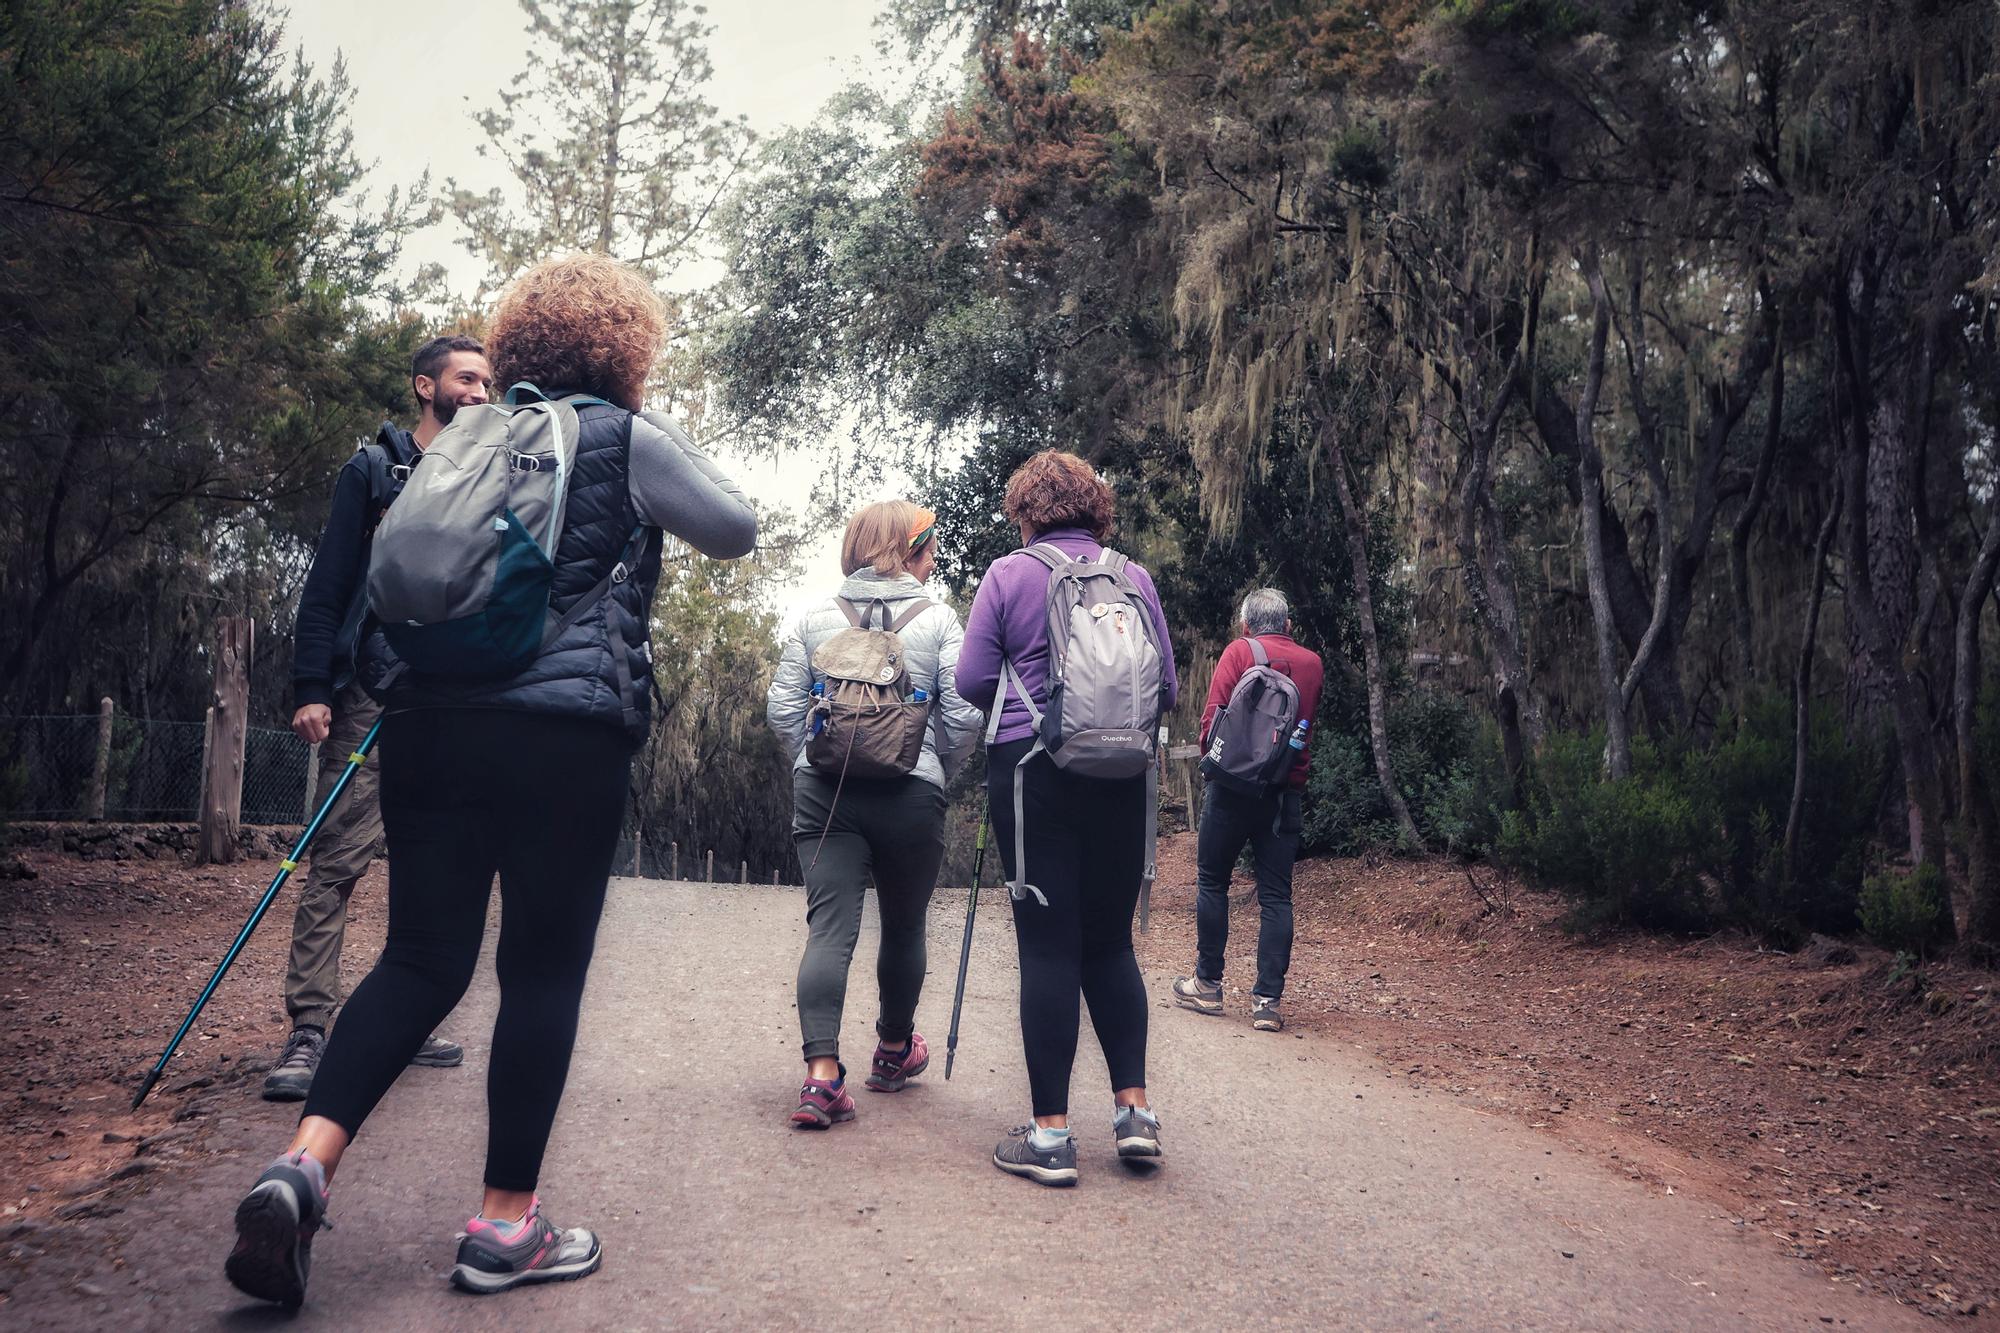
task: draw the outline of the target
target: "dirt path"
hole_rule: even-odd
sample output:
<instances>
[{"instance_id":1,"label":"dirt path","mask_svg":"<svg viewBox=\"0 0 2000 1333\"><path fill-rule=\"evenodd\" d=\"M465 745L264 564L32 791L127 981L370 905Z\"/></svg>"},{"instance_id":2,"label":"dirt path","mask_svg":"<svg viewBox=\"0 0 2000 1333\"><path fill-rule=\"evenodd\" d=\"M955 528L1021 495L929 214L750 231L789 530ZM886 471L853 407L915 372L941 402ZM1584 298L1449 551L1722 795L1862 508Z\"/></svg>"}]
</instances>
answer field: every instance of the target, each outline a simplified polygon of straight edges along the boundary
<instances>
[{"instance_id":1,"label":"dirt path","mask_svg":"<svg viewBox=\"0 0 2000 1333\"><path fill-rule=\"evenodd\" d=\"M985 1161L996 1136L1025 1117L1006 913L983 911L960 1061L950 1085L940 1076L962 897L945 893L933 918L932 980L919 1019L941 1052L935 1071L898 1098L864 1095L862 1120L820 1136L783 1125L798 1067L789 991L803 928L796 891L620 882L604 924L576 1066L543 1187L553 1216L597 1227L608 1247L604 1271L587 1281L481 1301L451 1292L441 1280L479 1173L485 1035L495 1002L489 961L449 1029L468 1044L467 1069L413 1072L395 1089L349 1157L333 1199L338 1229L321 1237L305 1324L333 1327L750 1327L810 1320L860 1318L891 1327L1075 1327L1116 1322L1370 1328L1711 1329L1920 1328L1920 1315L1826 1280L1769 1249L1695 1197L1657 1194L1542 1134L1410 1088L1373 1061L1317 1034L1253 1035L1242 1021L1155 1010L1152 1084L1170 1158L1154 1175L1128 1174L1109 1155L1101 1063L1087 1034L1075 1084L1084 1183L1072 1192L1048 1191L997 1173ZM244 1304L219 1276L232 1203L287 1128L292 1113L254 1099L256 1075L193 1052L176 1075L220 1080L201 1092L207 1151L142 1172L103 1195L117 1210L11 1236L9 1326L263 1326L275 1314ZM865 961L845 1025L852 1053L869 1046Z\"/></svg>"}]
</instances>

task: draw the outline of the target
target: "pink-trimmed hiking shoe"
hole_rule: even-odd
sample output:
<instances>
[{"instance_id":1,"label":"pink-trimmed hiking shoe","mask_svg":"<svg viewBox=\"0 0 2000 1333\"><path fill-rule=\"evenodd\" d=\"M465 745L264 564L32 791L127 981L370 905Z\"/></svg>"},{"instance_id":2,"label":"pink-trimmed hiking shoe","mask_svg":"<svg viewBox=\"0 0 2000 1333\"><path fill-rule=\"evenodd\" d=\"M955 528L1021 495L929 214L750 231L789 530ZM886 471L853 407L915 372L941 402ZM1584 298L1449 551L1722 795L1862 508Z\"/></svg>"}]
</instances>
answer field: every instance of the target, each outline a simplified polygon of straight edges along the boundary
<instances>
[{"instance_id":1,"label":"pink-trimmed hiking shoe","mask_svg":"<svg viewBox=\"0 0 2000 1333\"><path fill-rule=\"evenodd\" d=\"M878 1042L873 1058L871 1071L866 1080L866 1086L872 1090L883 1092L898 1092L913 1078L922 1073L928 1066L929 1055L927 1045L921 1034L912 1032L907 1048L900 1052L893 1052Z\"/></svg>"},{"instance_id":2,"label":"pink-trimmed hiking shoe","mask_svg":"<svg viewBox=\"0 0 2000 1333\"><path fill-rule=\"evenodd\" d=\"M801 1085L798 1108L791 1115L790 1122L795 1128L824 1129L834 1124L854 1120L857 1114L854 1100L844 1082L846 1071L842 1064L840 1086L836 1088L832 1082L808 1078Z\"/></svg>"}]
</instances>

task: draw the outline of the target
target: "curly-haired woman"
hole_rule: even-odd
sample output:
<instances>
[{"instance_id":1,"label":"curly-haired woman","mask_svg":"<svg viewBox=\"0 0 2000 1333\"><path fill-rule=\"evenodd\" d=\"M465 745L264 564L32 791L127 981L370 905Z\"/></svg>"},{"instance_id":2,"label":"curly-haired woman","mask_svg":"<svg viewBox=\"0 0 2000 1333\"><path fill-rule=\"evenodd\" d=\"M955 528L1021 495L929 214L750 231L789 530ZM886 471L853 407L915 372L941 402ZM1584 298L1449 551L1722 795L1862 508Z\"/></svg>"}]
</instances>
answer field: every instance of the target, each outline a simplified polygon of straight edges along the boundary
<instances>
[{"instance_id":1,"label":"curly-haired woman","mask_svg":"<svg viewBox=\"0 0 2000 1333\"><path fill-rule=\"evenodd\" d=\"M1147 1103L1145 1068L1148 1002L1132 945L1131 924L1144 872L1147 786L1143 778L1093 779L1058 767L1047 753L1033 753L1037 718L1049 710L1051 646L1046 602L1052 567L1025 547L1053 548L1071 560L1098 561L1114 522L1114 494L1081 458L1053 450L1035 454L1010 477L1003 510L1019 531L1024 549L996 559L981 581L968 620L956 678L961 694L988 712L988 799L991 820L1010 880L1025 883L1016 841L1016 770L1020 770L1023 817L1019 833L1038 895L1013 901L1021 979L1021 1019L1034 1121L998 1144L993 1160L1000 1169L1051 1185L1073 1184L1078 1176L1068 1117L1068 1093L1083 1000L1087 1005L1112 1078L1114 1139L1122 1159L1159 1159L1158 1121ZM1170 710L1179 694L1167 624L1149 574L1135 562L1122 565L1150 621L1161 661L1161 711Z\"/></svg>"},{"instance_id":2,"label":"curly-haired woman","mask_svg":"<svg viewBox=\"0 0 2000 1333\"><path fill-rule=\"evenodd\" d=\"M664 305L637 271L602 256L578 255L533 266L502 295L487 335L497 381L607 400L577 407L578 434L550 606L568 624L528 667L502 680L450 680L397 670L378 630L362 650L361 679L386 705L377 754L390 867L388 939L378 963L345 1004L290 1144L239 1205L227 1276L243 1292L294 1307L303 1302L312 1237L325 1221L327 1183L355 1134L433 1027L456 1005L472 978L496 873L504 906L496 966L502 994L488 1070L489 1125L482 1208L467 1224L451 1278L464 1289L492 1293L525 1282L580 1277L597 1269L601 1247L589 1230L557 1228L544 1217L534 1191L576 1038L578 1011L623 813L631 754L650 728L648 611L660 567L663 529L717 559L746 555L755 544L755 513L736 487L664 416L639 411L646 381L669 332Z\"/></svg>"}]
</instances>

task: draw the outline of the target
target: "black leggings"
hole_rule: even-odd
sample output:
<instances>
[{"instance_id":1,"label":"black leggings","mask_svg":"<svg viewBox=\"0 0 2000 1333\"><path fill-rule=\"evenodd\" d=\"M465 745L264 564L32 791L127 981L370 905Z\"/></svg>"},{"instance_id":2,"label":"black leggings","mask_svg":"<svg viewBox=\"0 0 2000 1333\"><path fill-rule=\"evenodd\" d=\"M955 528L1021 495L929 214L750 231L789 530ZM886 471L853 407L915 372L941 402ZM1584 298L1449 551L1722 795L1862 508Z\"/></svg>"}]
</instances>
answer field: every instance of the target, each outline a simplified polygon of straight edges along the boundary
<instances>
[{"instance_id":1,"label":"black leggings","mask_svg":"<svg viewBox=\"0 0 2000 1333\"><path fill-rule=\"evenodd\" d=\"M430 1033L453 1010L469 984L480 950L494 875L500 876L503 914L497 957L501 1001L493 1035L487 1083L489 1124L485 1184L498 1190L532 1191L568 1073L580 1003L622 818L629 771L630 744L620 729L580 720L501 710L430 709L388 715L376 750L390 870L388 932L381 958L341 1010L303 1114L327 1117L354 1135Z\"/></svg>"},{"instance_id":2,"label":"black leggings","mask_svg":"<svg viewBox=\"0 0 2000 1333\"><path fill-rule=\"evenodd\" d=\"M1045 907L1031 895L1013 904L1021 973L1021 1024L1035 1116L1065 1115L1080 1020L1080 999L1086 1002L1115 1090L1144 1085L1149 1006L1132 944L1131 927L1145 863L1145 779L1101 780L1074 776L1058 769L1047 755L1038 755L1027 767L1024 794L1028 880L1049 900ZM1014 768L1032 745L1027 739L991 747L988 756L989 817L1010 879L1014 874Z\"/></svg>"}]
</instances>

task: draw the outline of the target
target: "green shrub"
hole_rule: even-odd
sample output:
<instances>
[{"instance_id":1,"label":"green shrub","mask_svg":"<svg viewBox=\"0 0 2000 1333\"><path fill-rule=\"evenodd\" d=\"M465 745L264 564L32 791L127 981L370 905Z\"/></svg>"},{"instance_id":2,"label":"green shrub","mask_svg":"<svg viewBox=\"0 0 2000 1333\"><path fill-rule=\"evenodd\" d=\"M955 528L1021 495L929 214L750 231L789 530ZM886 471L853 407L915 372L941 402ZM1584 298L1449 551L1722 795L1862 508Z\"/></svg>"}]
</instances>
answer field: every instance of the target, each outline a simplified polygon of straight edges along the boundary
<instances>
[{"instance_id":1,"label":"green shrub","mask_svg":"<svg viewBox=\"0 0 2000 1333\"><path fill-rule=\"evenodd\" d=\"M1882 947L1921 958L1947 938L1947 902L1943 874L1936 865L1926 863L1910 873L1887 873L1867 876L1859 895L1860 923L1869 937Z\"/></svg>"},{"instance_id":2,"label":"green shrub","mask_svg":"<svg viewBox=\"0 0 2000 1333\"><path fill-rule=\"evenodd\" d=\"M1794 777L1795 716L1790 698L1774 692L1751 702L1739 723L1724 719L1725 738L1709 753L1691 757L1692 776L1713 796L1721 823L1724 860L1716 869L1728 919L1771 937L1794 937L1810 930L1837 935L1855 930L1863 863L1888 750L1852 739L1838 715L1822 708L1814 721L1807 751L1808 780L1793 881L1785 883L1782 844Z\"/></svg>"},{"instance_id":3,"label":"green shrub","mask_svg":"<svg viewBox=\"0 0 2000 1333\"><path fill-rule=\"evenodd\" d=\"M1601 733L1552 735L1524 777L1522 806L1504 821L1495 844L1496 858L1577 899L1579 921L1630 921L1678 930L1733 923L1775 940L1795 941L1808 932L1844 933L1855 929L1862 870L1888 751L1851 738L1838 717L1824 713L1815 720L1808 748L1808 784L1795 871L1787 883L1783 863L1783 833L1793 785L1794 716L1789 698L1774 693L1751 703L1740 722L1724 718L1718 742L1708 750L1635 741L1633 777L1618 785L1604 781Z\"/></svg>"},{"instance_id":4,"label":"green shrub","mask_svg":"<svg viewBox=\"0 0 2000 1333\"><path fill-rule=\"evenodd\" d=\"M1497 734L1460 699L1434 691L1419 690L1394 703L1389 714L1391 756L1400 790L1428 847L1469 856L1485 853L1497 835L1506 782ZM1371 850L1408 851L1376 775L1371 747L1365 735L1330 727L1315 739L1301 847L1313 854L1352 855ZM1330 723L1339 715L1323 711Z\"/></svg>"},{"instance_id":5,"label":"green shrub","mask_svg":"<svg viewBox=\"0 0 2000 1333\"><path fill-rule=\"evenodd\" d=\"M1717 814L1709 794L1685 776L1686 763L1663 760L1650 744L1635 743L1635 775L1615 784L1602 777L1602 733L1553 735L1528 770L1522 808L1506 813L1495 849L1498 860L1575 899L1577 924L1629 923L1670 930L1697 930L1709 924L1714 915L1707 877L1720 857Z\"/></svg>"}]
</instances>

